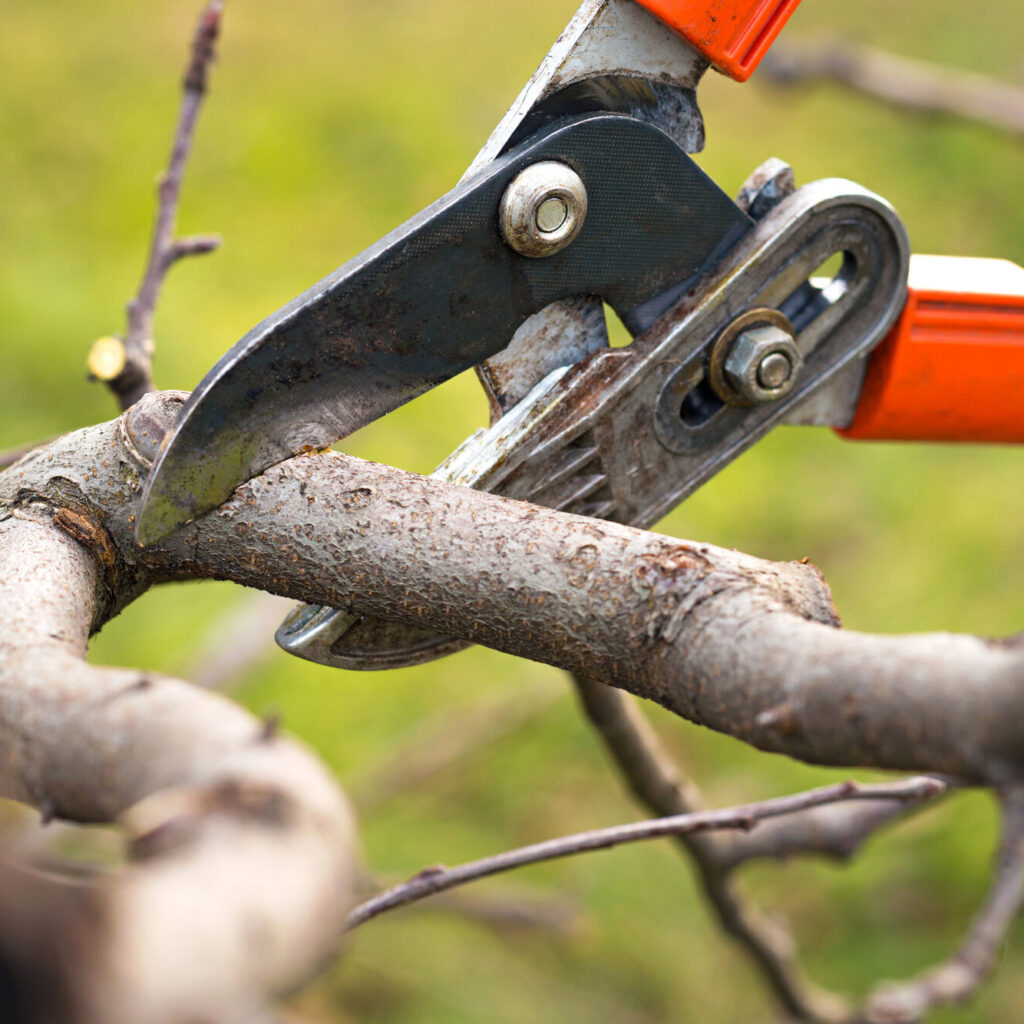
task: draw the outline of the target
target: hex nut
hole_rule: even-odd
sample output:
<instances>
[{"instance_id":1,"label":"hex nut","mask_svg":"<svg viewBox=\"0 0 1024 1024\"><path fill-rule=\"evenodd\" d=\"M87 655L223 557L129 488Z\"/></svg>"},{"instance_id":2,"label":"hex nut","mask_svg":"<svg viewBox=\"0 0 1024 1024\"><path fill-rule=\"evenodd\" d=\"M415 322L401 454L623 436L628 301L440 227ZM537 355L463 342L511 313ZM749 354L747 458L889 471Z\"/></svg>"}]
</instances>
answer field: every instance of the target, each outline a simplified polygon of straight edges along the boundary
<instances>
[{"instance_id":1,"label":"hex nut","mask_svg":"<svg viewBox=\"0 0 1024 1024\"><path fill-rule=\"evenodd\" d=\"M544 258L554 255L569 246L582 229L587 214L588 200L585 186L579 175L568 166L556 161L543 161L524 169L506 189L500 205L500 228L506 243L519 254L529 258Z\"/></svg>"},{"instance_id":2,"label":"hex nut","mask_svg":"<svg viewBox=\"0 0 1024 1024\"><path fill-rule=\"evenodd\" d=\"M710 378L713 389L723 401L732 406L760 405L780 400L792 392L798 381L804 360L795 340L795 334L788 320L775 309L749 310L728 325L715 343L710 366Z\"/></svg>"}]
</instances>

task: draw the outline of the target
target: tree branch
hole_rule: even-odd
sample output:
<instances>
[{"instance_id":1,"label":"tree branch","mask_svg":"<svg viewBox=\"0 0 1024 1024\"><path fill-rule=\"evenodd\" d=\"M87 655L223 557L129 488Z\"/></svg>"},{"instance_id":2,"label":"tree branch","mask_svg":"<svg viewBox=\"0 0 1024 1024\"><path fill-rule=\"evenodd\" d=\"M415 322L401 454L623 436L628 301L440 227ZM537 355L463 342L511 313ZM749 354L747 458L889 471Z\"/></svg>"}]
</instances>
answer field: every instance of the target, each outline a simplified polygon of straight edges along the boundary
<instances>
[{"instance_id":1,"label":"tree branch","mask_svg":"<svg viewBox=\"0 0 1024 1024\"><path fill-rule=\"evenodd\" d=\"M764 749L818 764L927 772L1001 787L1024 775L1024 647L957 635L873 636L838 629L830 593L814 566L769 562L708 545L698 545L609 522L576 517L328 452L296 457L242 486L226 504L162 543L140 551L131 533L138 490L157 445L184 398L167 392L140 403L120 421L72 434L0 475L0 503L12 508L37 498L85 517L97 556L109 563L104 619L155 582L187 576L227 579L294 598L407 622L587 675L655 701L684 717Z\"/></svg>"},{"instance_id":2,"label":"tree branch","mask_svg":"<svg viewBox=\"0 0 1024 1024\"><path fill-rule=\"evenodd\" d=\"M773 48L759 68L760 78L788 87L816 80L829 80L893 106L921 114L958 117L1018 136L1024 135L1024 90L983 76L907 58L861 46L840 42L803 49Z\"/></svg>"},{"instance_id":3,"label":"tree branch","mask_svg":"<svg viewBox=\"0 0 1024 1024\"><path fill-rule=\"evenodd\" d=\"M677 837L681 849L692 858L704 896L723 930L751 957L785 1011L796 1020L821 1024L856 1021L859 1017L853 1006L837 995L812 984L801 971L794 941L778 917L766 918L749 905L730 877L733 870L749 860L814 854L849 859L874 832L914 809L912 799L823 805L761 823L758 828L748 833L682 834ZM585 711L631 792L641 804L660 817L703 810L703 799L696 786L684 777L648 722L627 694L578 676L573 680ZM919 806L936 795L922 791Z\"/></svg>"},{"instance_id":4,"label":"tree branch","mask_svg":"<svg viewBox=\"0 0 1024 1024\"><path fill-rule=\"evenodd\" d=\"M173 139L168 168L159 180L157 209L149 255L137 294L127 305L127 324L124 338L102 338L94 344L88 359L88 369L94 378L103 381L118 399L122 409L126 409L152 389L153 326L156 307L164 279L171 266L183 257L213 252L221 243L219 236L205 235L175 239L174 234L179 199L187 161L191 151L198 117L208 84L209 70L215 58L215 45L219 34L223 5L222 0L209 0L201 15L192 40L190 60L183 81L184 95Z\"/></svg>"},{"instance_id":5,"label":"tree branch","mask_svg":"<svg viewBox=\"0 0 1024 1024\"><path fill-rule=\"evenodd\" d=\"M348 929L353 929L385 912L483 878L543 862L652 839L724 829L751 830L761 821L837 801L886 799L919 799L924 792L933 793L941 789L942 784L932 779L912 779L897 783L865 786L849 782L793 796L779 798L728 810L702 812L639 822L581 833L535 844L475 861L450 869L440 866L427 869L409 881L363 903L349 914Z\"/></svg>"},{"instance_id":6,"label":"tree branch","mask_svg":"<svg viewBox=\"0 0 1024 1024\"><path fill-rule=\"evenodd\" d=\"M801 816L772 822L755 834L734 837L737 841L719 843L718 857L722 870L729 872L750 861L768 859L786 861L800 856L817 855L840 861L850 861L866 843L880 831L932 802L940 793L922 793L920 801L894 801L861 806L840 806L817 808Z\"/></svg>"},{"instance_id":7,"label":"tree branch","mask_svg":"<svg viewBox=\"0 0 1024 1024\"><path fill-rule=\"evenodd\" d=\"M95 567L92 628L96 628L156 582L192 577L229 579L290 597L404 621L572 670L658 701L674 712L760 747L817 763L926 771L1003 788L1023 784L1024 645L956 636L874 637L839 630L829 591L813 566L766 562L742 554L531 506L328 452L298 457L245 484L226 504L159 545L139 550L131 534L139 493L159 444L186 396L150 394L116 421L77 432L31 454L0 477L0 522L41 517L90 553ZM40 765L98 757L90 709L67 748L26 745ZM35 572L17 585L49 601L59 579ZM16 690L33 672L12 665ZM744 921L742 907L727 908L723 919ZM79 766L57 776L82 778Z\"/></svg>"},{"instance_id":8,"label":"tree branch","mask_svg":"<svg viewBox=\"0 0 1024 1024\"><path fill-rule=\"evenodd\" d=\"M21 1020L37 1024L58 1020L72 1024L179 1024L183 1020L230 1021L306 978L336 946L353 891L354 828L347 806L327 773L313 757L292 741L267 738L258 721L233 704L181 682L136 671L93 667L83 661L87 639L110 585L109 567L89 549L89 535L70 512L55 523L54 510L30 501L0 518L0 795L32 804L48 815L80 821L120 821L129 835L135 864L123 871L75 884L0 864L0 892L10 895L0 927L0 957L18 980Z\"/></svg>"},{"instance_id":9,"label":"tree branch","mask_svg":"<svg viewBox=\"0 0 1024 1024\"><path fill-rule=\"evenodd\" d=\"M1002 944L1024 905L1024 788L1017 786L1002 794L1003 816L1003 837L993 884L987 900L973 922L963 945L953 957L911 982L883 987L869 1001L869 1019L872 1024L917 1024L933 1009L943 1005L966 1001L994 969Z\"/></svg>"},{"instance_id":10,"label":"tree branch","mask_svg":"<svg viewBox=\"0 0 1024 1024\"><path fill-rule=\"evenodd\" d=\"M702 891L720 926L750 958L785 1011L796 1020L826 1024L851 1020L853 1009L840 998L811 984L801 973L793 940L781 921L765 917L748 903L729 877L728 851L755 840L765 830L799 826L808 816L828 810L873 809L874 801L865 805L847 804L822 807L762 822L757 829L744 834L680 833L676 838L683 853L692 859ZM627 694L577 675L574 681L582 706L631 792L644 808L661 817L697 813L704 809L703 797L693 782L684 776L660 742L656 733Z\"/></svg>"}]
</instances>

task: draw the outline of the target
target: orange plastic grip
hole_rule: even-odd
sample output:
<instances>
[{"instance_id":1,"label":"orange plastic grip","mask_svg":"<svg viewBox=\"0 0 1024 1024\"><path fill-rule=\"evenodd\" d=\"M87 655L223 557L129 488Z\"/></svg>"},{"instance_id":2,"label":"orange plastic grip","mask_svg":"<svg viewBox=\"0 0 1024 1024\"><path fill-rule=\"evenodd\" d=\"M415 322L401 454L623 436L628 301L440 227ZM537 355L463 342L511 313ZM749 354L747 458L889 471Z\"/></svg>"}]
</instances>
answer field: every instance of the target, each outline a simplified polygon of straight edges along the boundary
<instances>
[{"instance_id":1,"label":"orange plastic grip","mask_svg":"<svg viewBox=\"0 0 1024 1024\"><path fill-rule=\"evenodd\" d=\"M800 0L636 0L683 36L723 73L739 81L746 81L760 62L791 15L799 5Z\"/></svg>"},{"instance_id":2,"label":"orange plastic grip","mask_svg":"<svg viewBox=\"0 0 1024 1024\"><path fill-rule=\"evenodd\" d=\"M852 426L838 432L847 438L866 439L1024 443L1024 269L1004 260L914 256L911 262L908 302L898 323L872 355Z\"/></svg>"}]
</instances>

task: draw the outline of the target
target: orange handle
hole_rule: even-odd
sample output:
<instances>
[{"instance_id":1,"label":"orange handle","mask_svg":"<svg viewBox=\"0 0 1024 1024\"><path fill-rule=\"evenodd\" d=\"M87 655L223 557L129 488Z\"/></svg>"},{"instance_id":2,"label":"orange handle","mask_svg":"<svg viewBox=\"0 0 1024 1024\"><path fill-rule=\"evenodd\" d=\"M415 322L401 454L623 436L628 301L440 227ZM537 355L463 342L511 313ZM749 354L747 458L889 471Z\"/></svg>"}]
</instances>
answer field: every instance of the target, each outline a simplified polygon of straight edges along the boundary
<instances>
[{"instance_id":1,"label":"orange handle","mask_svg":"<svg viewBox=\"0 0 1024 1024\"><path fill-rule=\"evenodd\" d=\"M636 0L683 36L723 73L739 81L746 81L769 49L790 16L799 5L800 0Z\"/></svg>"},{"instance_id":2,"label":"orange handle","mask_svg":"<svg viewBox=\"0 0 1024 1024\"><path fill-rule=\"evenodd\" d=\"M899 321L871 356L853 424L840 435L858 439L1024 443L1024 269L1004 260L914 256L911 262L908 302Z\"/></svg>"}]
</instances>

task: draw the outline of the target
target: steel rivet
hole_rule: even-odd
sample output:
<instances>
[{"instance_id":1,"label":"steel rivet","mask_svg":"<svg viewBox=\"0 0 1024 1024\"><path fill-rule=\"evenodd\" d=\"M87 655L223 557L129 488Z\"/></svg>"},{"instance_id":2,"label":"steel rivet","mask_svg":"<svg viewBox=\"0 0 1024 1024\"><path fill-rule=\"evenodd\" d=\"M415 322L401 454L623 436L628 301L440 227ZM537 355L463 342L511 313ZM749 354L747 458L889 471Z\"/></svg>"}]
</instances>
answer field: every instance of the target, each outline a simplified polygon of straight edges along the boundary
<instances>
[{"instance_id":1,"label":"steel rivet","mask_svg":"<svg viewBox=\"0 0 1024 1024\"><path fill-rule=\"evenodd\" d=\"M526 168L509 185L502 199L500 211L500 224L503 237L509 246L521 255L531 258L545 258L564 250L579 234L587 215L588 199L585 186L579 175L568 166L554 161L545 161Z\"/></svg>"},{"instance_id":2,"label":"steel rivet","mask_svg":"<svg viewBox=\"0 0 1024 1024\"><path fill-rule=\"evenodd\" d=\"M563 226L569 214L568 206L562 197L554 197L546 200L541 204L537 212L536 221L538 227L542 232L549 233L554 232Z\"/></svg>"}]
</instances>

